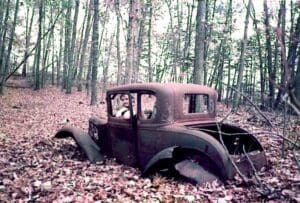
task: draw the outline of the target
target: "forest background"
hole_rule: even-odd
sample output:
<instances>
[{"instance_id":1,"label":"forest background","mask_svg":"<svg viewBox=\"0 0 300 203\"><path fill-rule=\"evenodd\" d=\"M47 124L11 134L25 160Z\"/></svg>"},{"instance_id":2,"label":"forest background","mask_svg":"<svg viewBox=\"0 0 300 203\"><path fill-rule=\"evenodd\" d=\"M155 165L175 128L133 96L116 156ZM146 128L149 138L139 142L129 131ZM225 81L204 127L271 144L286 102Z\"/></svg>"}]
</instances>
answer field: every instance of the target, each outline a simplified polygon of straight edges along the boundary
<instances>
[{"instance_id":1,"label":"forest background","mask_svg":"<svg viewBox=\"0 0 300 203\"><path fill-rule=\"evenodd\" d=\"M97 95L96 82L104 93L108 86L136 82L178 82L203 84L214 87L218 91L219 100L232 101L235 108L239 103L240 94L234 94L232 87L258 102L261 108L278 108L282 97L290 89L299 100L300 95L299 40L299 1L292 0L264 1L198 1L192 0L178 1L108 1L29 1L1 1L0 22L1 43L0 56L0 94L4 93L6 81L15 73L20 73L30 81L36 91L50 83L61 87L71 94L72 86L77 86L77 90L81 92L83 83L89 93L91 91L91 103L95 104Z\"/></svg>"}]
</instances>

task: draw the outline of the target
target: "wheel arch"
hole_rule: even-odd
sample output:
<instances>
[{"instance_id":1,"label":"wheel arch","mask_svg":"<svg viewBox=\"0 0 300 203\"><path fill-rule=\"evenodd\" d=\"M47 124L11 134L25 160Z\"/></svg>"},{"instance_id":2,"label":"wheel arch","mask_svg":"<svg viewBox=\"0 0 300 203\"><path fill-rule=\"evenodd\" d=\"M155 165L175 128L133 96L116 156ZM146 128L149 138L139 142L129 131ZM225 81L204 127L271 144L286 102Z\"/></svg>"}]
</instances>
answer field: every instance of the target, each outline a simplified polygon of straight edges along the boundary
<instances>
[{"instance_id":1,"label":"wheel arch","mask_svg":"<svg viewBox=\"0 0 300 203\"><path fill-rule=\"evenodd\" d=\"M201 150L192 146L171 146L159 152L153 156L147 164L142 173L142 176L146 176L149 175L154 172L159 170L162 163L172 165L170 164L175 165L181 158L188 154L194 154L203 156L207 159L217 167L213 172L214 173L219 176L221 180L231 179L233 176L235 172L231 164L224 162L218 164L211 156L204 151Z\"/></svg>"},{"instance_id":2,"label":"wheel arch","mask_svg":"<svg viewBox=\"0 0 300 203\"><path fill-rule=\"evenodd\" d=\"M81 149L82 149L87 156L89 160L93 163L101 161L105 160L104 159L103 155L100 153L100 149L98 145L93 141L91 137L87 135L84 131L78 128L71 126L66 126L61 129L55 134L55 138L57 138L61 139L71 137L80 148Z\"/></svg>"}]
</instances>

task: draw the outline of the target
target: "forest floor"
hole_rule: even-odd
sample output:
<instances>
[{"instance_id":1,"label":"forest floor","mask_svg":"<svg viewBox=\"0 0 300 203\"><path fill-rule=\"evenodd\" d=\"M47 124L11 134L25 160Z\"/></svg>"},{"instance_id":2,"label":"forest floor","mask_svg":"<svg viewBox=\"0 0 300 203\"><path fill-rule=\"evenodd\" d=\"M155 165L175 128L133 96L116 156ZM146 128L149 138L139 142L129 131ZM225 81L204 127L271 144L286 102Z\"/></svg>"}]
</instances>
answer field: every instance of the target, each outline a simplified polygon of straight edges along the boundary
<instances>
[{"instance_id":1,"label":"forest floor","mask_svg":"<svg viewBox=\"0 0 300 203\"><path fill-rule=\"evenodd\" d=\"M300 202L300 181L299 170L295 160L297 155L299 161L299 151L294 150L289 146L282 159L282 139L274 134L283 132L284 121L281 113L266 113L267 117L271 120L275 128L268 127L264 119L251 107L243 107L238 113L229 115L226 121L242 127L254 133L264 147L268 161L268 167L258 173L258 183L250 185L243 184L242 179L238 177L225 185L214 183L203 185L196 185L165 178L159 175L148 178L140 178L140 170L115 163L113 159L107 161L105 165L90 164L71 139L61 140L52 139L57 130L64 126L67 120L73 125L88 130L88 118L92 116L106 117L106 108L100 97L96 106L89 106L89 98L85 92L78 92L74 90L72 94L67 95L55 87L49 87L38 92L27 88L23 89L9 88L6 94L0 98L0 202L32 202L36 201L45 202L93 202L99 200L106 202L251 202L259 202L263 200L270 200L276 202ZM286 126L286 136L296 136L300 131L300 119L290 118ZM223 118L231 110L219 103L219 119Z\"/></svg>"}]
</instances>

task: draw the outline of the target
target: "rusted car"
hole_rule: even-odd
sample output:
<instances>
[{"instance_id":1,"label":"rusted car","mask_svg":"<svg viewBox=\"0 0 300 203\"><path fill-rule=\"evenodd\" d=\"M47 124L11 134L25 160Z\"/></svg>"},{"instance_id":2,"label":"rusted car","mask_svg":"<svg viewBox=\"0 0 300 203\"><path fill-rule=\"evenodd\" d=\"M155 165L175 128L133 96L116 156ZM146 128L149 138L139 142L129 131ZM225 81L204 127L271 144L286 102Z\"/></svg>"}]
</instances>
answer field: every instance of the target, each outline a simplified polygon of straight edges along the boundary
<instances>
[{"instance_id":1,"label":"rusted car","mask_svg":"<svg viewBox=\"0 0 300 203\"><path fill-rule=\"evenodd\" d=\"M107 157L114 157L120 163L140 168L144 177L157 172L174 175L197 183L201 183L217 179L221 181L232 179L238 170L245 175L250 175L256 170L260 170L267 163L265 154L261 145L252 134L241 128L230 124L218 123L216 119L216 104L217 94L214 89L204 86L192 84L168 84L149 83L145 84L133 84L114 87L108 90L106 96L108 119L90 118L88 135L81 130L74 127L65 127L57 132L56 138L72 137L87 156L92 163L102 161ZM121 102L126 102L127 113L121 115L118 111L123 108Z\"/></svg>"}]
</instances>

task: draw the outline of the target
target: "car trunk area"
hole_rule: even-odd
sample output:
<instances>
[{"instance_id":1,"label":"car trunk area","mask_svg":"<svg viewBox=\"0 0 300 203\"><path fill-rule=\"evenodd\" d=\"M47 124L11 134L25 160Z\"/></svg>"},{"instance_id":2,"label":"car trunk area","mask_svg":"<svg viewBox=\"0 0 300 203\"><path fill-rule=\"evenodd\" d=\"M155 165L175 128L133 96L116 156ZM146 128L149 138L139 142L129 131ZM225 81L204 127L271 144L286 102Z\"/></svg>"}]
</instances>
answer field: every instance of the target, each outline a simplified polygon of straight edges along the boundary
<instances>
[{"instance_id":1,"label":"car trunk area","mask_svg":"<svg viewBox=\"0 0 300 203\"><path fill-rule=\"evenodd\" d=\"M235 164L242 173L246 175L251 175L254 171L258 171L260 169L266 164L267 160L262 147L256 138L251 134L245 130L235 126L228 124L212 123L210 124L187 125L185 126L191 129L196 129L200 131L204 132L212 136L222 144L226 148Z\"/></svg>"}]
</instances>

